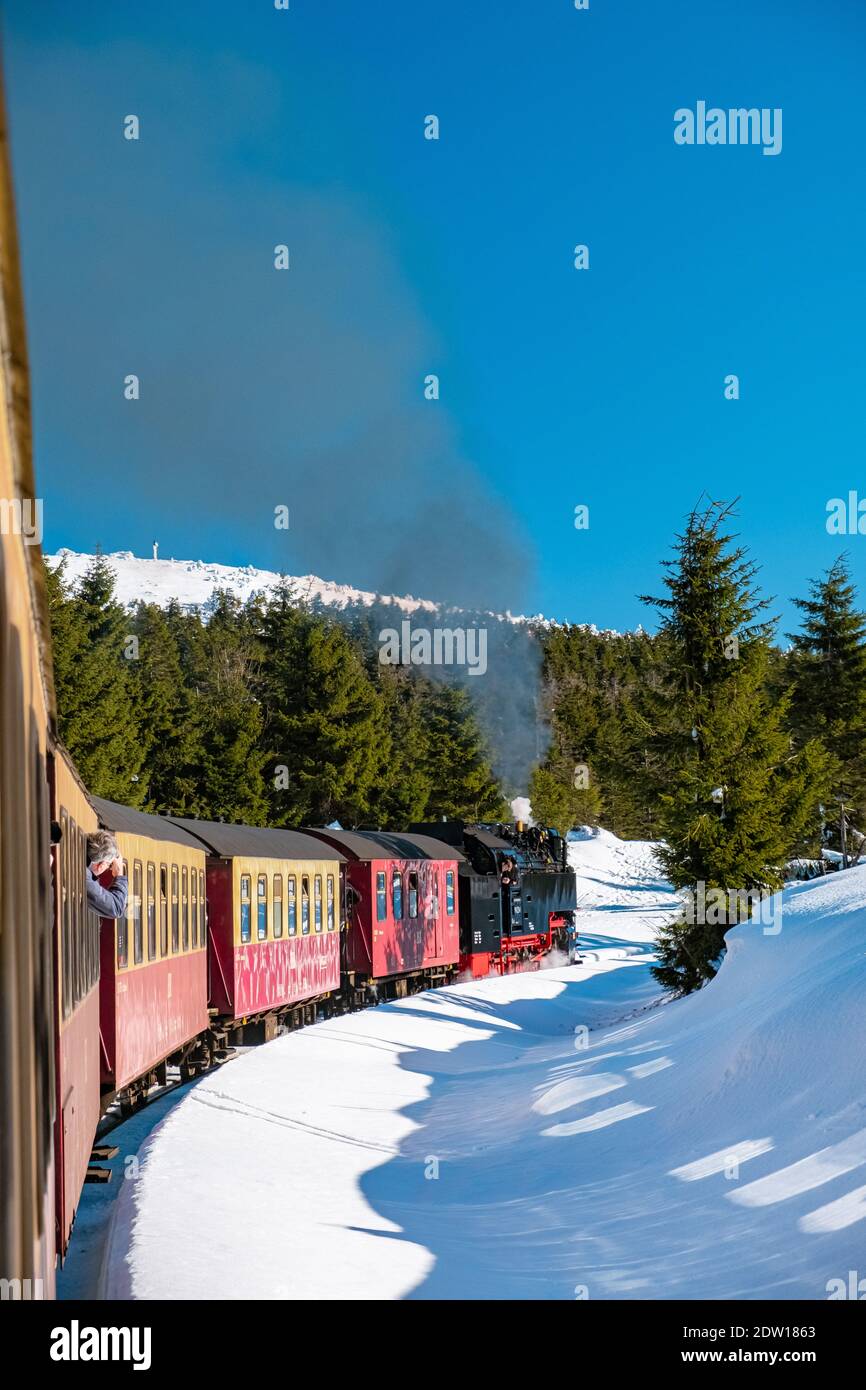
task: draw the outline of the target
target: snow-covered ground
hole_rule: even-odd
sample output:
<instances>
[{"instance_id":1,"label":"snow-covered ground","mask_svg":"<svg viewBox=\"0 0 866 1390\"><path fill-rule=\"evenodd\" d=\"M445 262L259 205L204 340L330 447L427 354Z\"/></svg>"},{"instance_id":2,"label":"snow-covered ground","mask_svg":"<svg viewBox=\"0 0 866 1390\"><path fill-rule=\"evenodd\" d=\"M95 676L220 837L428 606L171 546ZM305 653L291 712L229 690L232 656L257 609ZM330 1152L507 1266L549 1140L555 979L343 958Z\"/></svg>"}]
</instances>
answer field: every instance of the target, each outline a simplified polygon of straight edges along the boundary
<instances>
[{"instance_id":1,"label":"snow-covered ground","mask_svg":"<svg viewBox=\"0 0 866 1390\"><path fill-rule=\"evenodd\" d=\"M769 935L758 922L734 929L720 975L704 992L661 1007L650 973L652 926L671 912L672 895L658 879L648 844L624 844L602 832L572 841L586 954L584 965L462 985L317 1025L246 1054L190 1088L143 1141L129 1179L120 1182L99 1292L120 1297L341 1298L826 1298L828 1282L865 1268L866 1176L866 867L785 889L781 932Z\"/></svg>"}]
</instances>

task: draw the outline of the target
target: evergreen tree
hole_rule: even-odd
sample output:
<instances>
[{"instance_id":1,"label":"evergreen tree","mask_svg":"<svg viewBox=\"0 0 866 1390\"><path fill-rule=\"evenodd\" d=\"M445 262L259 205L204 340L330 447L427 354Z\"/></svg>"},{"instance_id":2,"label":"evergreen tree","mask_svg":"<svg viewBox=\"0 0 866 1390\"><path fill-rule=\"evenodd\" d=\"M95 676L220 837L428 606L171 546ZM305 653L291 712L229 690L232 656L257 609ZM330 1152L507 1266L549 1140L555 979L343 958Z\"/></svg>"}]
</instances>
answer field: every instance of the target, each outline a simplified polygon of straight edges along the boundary
<instances>
[{"instance_id":1,"label":"evergreen tree","mask_svg":"<svg viewBox=\"0 0 866 1390\"><path fill-rule=\"evenodd\" d=\"M260 673L260 653L248 617L233 594L216 593L210 619L202 630L194 676L197 692L200 762L198 782L199 816L228 822L258 825L267 823L268 800L265 779L266 754L262 747L264 716L257 690Z\"/></svg>"},{"instance_id":2,"label":"evergreen tree","mask_svg":"<svg viewBox=\"0 0 866 1390\"><path fill-rule=\"evenodd\" d=\"M563 836L575 825L594 825L598 823L601 801L598 791L590 778L586 785L575 786L575 769L554 760L534 769L530 779L529 796L533 818L537 824L546 828L557 828Z\"/></svg>"},{"instance_id":3,"label":"evergreen tree","mask_svg":"<svg viewBox=\"0 0 866 1390\"><path fill-rule=\"evenodd\" d=\"M667 597L644 600L660 608L670 658L664 723L659 730L669 769L669 790L662 796L661 829L665 840L658 854L669 881L698 897L698 887L755 893L781 887L785 861L817 824L818 806L826 786L827 762L821 746L812 739L796 753L784 726L786 705L771 699L767 687L771 624L757 620L767 604L758 598L754 584L755 568L723 529L730 509L715 503L691 515L673 561L665 561ZM712 977L723 949L725 930L737 920L736 912L712 922L677 922L660 934L657 978L668 988L684 994Z\"/></svg>"},{"instance_id":4,"label":"evergreen tree","mask_svg":"<svg viewBox=\"0 0 866 1390\"><path fill-rule=\"evenodd\" d=\"M380 664L377 673L378 688L382 701L390 751L370 795L368 816L370 823L385 829L400 830L413 823L427 820L427 809L431 793L431 782L428 761L429 733L426 716L426 699L423 678L407 668Z\"/></svg>"},{"instance_id":5,"label":"evergreen tree","mask_svg":"<svg viewBox=\"0 0 866 1390\"><path fill-rule=\"evenodd\" d=\"M790 726L800 746L816 735L836 761L829 800L846 805L861 830L866 818L866 616L855 608L855 593L844 556L839 558L822 579L810 583L810 598L793 600L803 616L802 631L789 636L794 646L788 659L791 690ZM838 806L827 815L835 827L839 815Z\"/></svg>"},{"instance_id":6,"label":"evergreen tree","mask_svg":"<svg viewBox=\"0 0 866 1390\"><path fill-rule=\"evenodd\" d=\"M430 685L426 701L428 739L425 762L430 782L430 797L427 809L428 818L462 818L475 821L504 819L509 813L501 788L491 768L482 736L475 717L470 696L464 687L443 682Z\"/></svg>"},{"instance_id":7,"label":"evergreen tree","mask_svg":"<svg viewBox=\"0 0 866 1390\"><path fill-rule=\"evenodd\" d=\"M90 792L133 806L141 806L147 791L141 728L135 706L134 647L129 616L114 598L114 575L103 556L97 553L74 595L67 591L62 571L48 577L49 607L55 651L55 677L59 715L59 732Z\"/></svg>"},{"instance_id":8,"label":"evergreen tree","mask_svg":"<svg viewBox=\"0 0 866 1390\"><path fill-rule=\"evenodd\" d=\"M361 656L346 632L334 622L299 609L287 585L274 592L263 622L262 641L265 660L263 695L267 710L268 763L271 779L269 798L272 823L280 825L321 824L337 819L351 827L366 818L378 778L391 752L382 699L364 666Z\"/></svg>"},{"instance_id":9,"label":"evergreen tree","mask_svg":"<svg viewBox=\"0 0 866 1390\"><path fill-rule=\"evenodd\" d=\"M203 804L199 789L200 766L203 752L200 703L187 683L178 642L179 612L176 608L168 614L154 604L139 604L133 623L133 630L138 640L138 659L135 667L137 711L142 729L148 797L145 810L180 815L194 815Z\"/></svg>"}]
</instances>

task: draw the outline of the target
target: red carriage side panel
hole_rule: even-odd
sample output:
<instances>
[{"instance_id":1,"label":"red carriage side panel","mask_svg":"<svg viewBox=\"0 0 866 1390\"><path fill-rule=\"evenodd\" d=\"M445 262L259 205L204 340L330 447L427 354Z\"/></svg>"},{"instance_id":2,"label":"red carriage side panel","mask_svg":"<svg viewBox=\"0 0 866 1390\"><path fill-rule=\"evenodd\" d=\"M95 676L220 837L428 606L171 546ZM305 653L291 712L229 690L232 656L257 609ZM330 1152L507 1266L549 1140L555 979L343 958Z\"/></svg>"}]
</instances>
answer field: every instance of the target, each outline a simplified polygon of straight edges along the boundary
<instances>
[{"instance_id":1,"label":"red carriage side panel","mask_svg":"<svg viewBox=\"0 0 866 1390\"><path fill-rule=\"evenodd\" d=\"M208 927L207 947L208 967L208 998L210 1006L221 1016L235 1017L234 936L232 893L232 862L208 858L206 867Z\"/></svg>"},{"instance_id":2,"label":"red carriage side panel","mask_svg":"<svg viewBox=\"0 0 866 1390\"><path fill-rule=\"evenodd\" d=\"M209 965L210 1004L221 1017L235 1021L308 1000L340 988L340 932L336 913L339 872L338 862L279 860L243 856L233 859L208 859ZM239 924L239 884L245 879L253 892L260 877L265 879L269 896L277 875L286 894L290 881L296 886L295 919L290 925L286 896L286 914L280 923L280 936L274 936L273 897L267 897L265 937L258 940L255 904L250 903L249 940L243 940ZM334 882L334 922L330 931L324 919L318 932L311 917L303 928L299 897L303 880L326 881L329 874Z\"/></svg>"},{"instance_id":3,"label":"red carriage side panel","mask_svg":"<svg viewBox=\"0 0 866 1390\"><path fill-rule=\"evenodd\" d=\"M234 965L235 994L234 999L235 1016L243 1017L315 997L340 988L339 932L334 931L235 946Z\"/></svg>"},{"instance_id":4,"label":"red carriage side panel","mask_svg":"<svg viewBox=\"0 0 866 1390\"><path fill-rule=\"evenodd\" d=\"M374 965L373 932L381 924L374 924L376 897L376 874L380 866L378 861L349 862L346 867L346 877L353 909L350 915L345 947L345 958L347 970L374 977L376 973Z\"/></svg>"},{"instance_id":5,"label":"red carriage side panel","mask_svg":"<svg viewBox=\"0 0 866 1390\"><path fill-rule=\"evenodd\" d=\"M444 873L446 869L456 870L456 862L433 862L423 859L377 861L373 866L374 870L386 870L388 886L385 921L374 920L372 937L374 973L377 978L457 963L459 955L459 934L456 910L449 916L446 905ZM372 916L376 919L380 910L377 903Z\"/></svg>"},{"instance_id":6,"label":"red carriage side panel","mask_svg":"<svg viewBox=\"0 0 866 1390\"><path fill-rule=\"evenodd\" d=\"M176 1056L208 1028L204 874L206 853L198 842L167 820L96 797L92 798L103 826L115 834L120 854L125 861L129 886L125 912L120 919L102 919L100 930L100 968L101 1079L104 1091L122 1092L147 1079L160 1064Z\"/></svg>"},{"instance_id":7,"label":"red carriage side panel","mask_svg":"<svg viewBox=\"0 0 866 1390\"><path fill-rule=\"evenodd\" d=\"M100 926L99 1033L101 1082L107 1083L114 1074L116 1051L116 985L114 977L115 969L115 940L113 923L101 919Z\"/></svg>"},{"instance_id":8,"label":"red carriage side panel","mask_svg":"<svg viewBox=\"0 0 866 1390\"><path fill-rule=\"evenodd\" d=\"M112 971L109 981L114 986L116 1026L113 1065L106 1079L114 1090L121 1090L177 1051L208 1027L206 997L206 952L198 950L155 961L137 969Z\"/></svg>"}]
</instances>

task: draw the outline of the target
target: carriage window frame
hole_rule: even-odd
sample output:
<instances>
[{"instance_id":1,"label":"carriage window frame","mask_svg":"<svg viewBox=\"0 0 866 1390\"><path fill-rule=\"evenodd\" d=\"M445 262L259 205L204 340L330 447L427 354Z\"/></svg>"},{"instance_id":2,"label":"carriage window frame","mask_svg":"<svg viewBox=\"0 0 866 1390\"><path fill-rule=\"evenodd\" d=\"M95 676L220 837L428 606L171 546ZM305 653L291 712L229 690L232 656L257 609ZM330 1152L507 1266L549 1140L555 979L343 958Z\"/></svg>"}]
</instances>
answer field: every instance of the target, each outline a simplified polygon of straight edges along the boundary
<instances>
[{"instance_id":1,"label":"carriage window frame","mask_svg":"<svg viewBox=\"0 0 866 1390\"><path fill-rule=\"evenodd\" d=\"M73 1007L77 1007L84 995L85 965L85 925L82 907L82 876L79 872L79 862L86 858L86 849L81 832L77 824L73 822L76 871L74 875L75 894L73 920L74 935L73 954L74 973L73 986Z\"/></svg>"},{"instance_id":2,"label":"carriage window frame","mask_svg":"<svg viewBox=\"0 0 866 1390\"><path fill-rule=\"evenodd\" d=\"M256 919L257 929L257 941L266 941L268 937L268 877L266 873L259 873L257 877L257 897L256 901L257 911Z\"/></svg>"},{"instance_id":3,"label":"carriage window frame","mask_svg":"<svg viewBox=\"0 0 866 1390\"><path fill-rule=\"evenodd\" d=\"M251 940L251 874L240 874L239 901L240 905L239 922L241 944L249 944Z\"/></svg>"},{"instance_id":4,"label":"carriage window frame","mask_svg":"<svg viewBox=\"0 0 866 1390\"><path fill-rule=\"evenodd\" d=\"M418 915L420 893L419 878L417 871L409 871L407 877L407 896L408 916L410 920L417 919Z\"/></svg>"},{"instance_id":5,"label":"carriage window frame","mask_svg":"<svg viewBox=\"0 0 866 1390\"><path fill-rule=\"evenodd\" d=\"M301 935L305 936L310 934L310 880L308 875L301 875Z\"/></svg>"},{"instance_id":6,"label":"carriage window frame","mask_svg":"<svg viewBox=\"0 0 866 1390\"><path fill-rule=\"evenodd\" d=\"M205 874L204 870L199 870L199 949L206 949L207 941L207 912L206 895Z\"/></svg>"},{"instance_id":7,"label":"carriage window frame","mask_svg":"<svg viewBox=\"0 0 866 1390\"><path fill-rule=\"evenodd\" d=\"M61 908L61 938L63 953L62 992L62 1013L64 1018L68 1017L71 993L70 926L71 900L71 885L68 875L69 814L62 806L60 812L61 837L59 849L60 896Z\"/></svg>"},{"instance_id":8,"label":"carriage window frame","mask_svg":"<svg viewBox=\"0 0 866 1390\"><path fill-rule=\"evenodd\" d=\"M377 921L381 922L387 920L388 907L387 876L386 871L377 871L376 878L376 887Z\"/></svg>"},{"instance_id":9,"label":"carriage window frame","mask_svg":"<svg viewBox=\"0 0 866 1390\"><path fill-rule=\"evenodd\" d=\"M165 959L168 954L168 874L167 866L163 863L159 864L159 878L157 898L159 945L159 958Z\"/></svg>"},{"instance_id":10,"label":"carriage window frame","mask_svg":"<svg viewBox=\"0 0 866 1390\"><path fill-rule=\"evenodd\" d=\"M281 939L283 935L283 875L274 873L272 881L272 935L274 939Z\"/></svg>"},{"instance_id":11,"label":"carriage window frame","mask_svg":"<svg viewBox=\"0 0 866 1390\"><path fill-rule=\"evenodd\" d=\"M404 904L403 893L403 876L401 870L392 870L391 889L392 912L395 923L403 920L403 908Z\"/></svg>"},{"instance_id":12,"label":"carriage window frame","mask_svg":"<svg viewBox=\"0 0 866 1390\"><path fill-rule=\"evenodd\" d=\"M191 948L195 951L198 947L198 871L194 866L190 871L190 908L191 930Z\"/></svg>"},{"instance_id":13,"label":"carriage window frame","mask_svg":"<svg viewBox=\"0 0 866 1390\"><path fill-rule=\"evenodd\" d=\"M183 952L187 952L190 947L189 898L189 872L188 867L184 865L181 869L181 944Z\"/></svg>"},{"instance_id":14,"label":"carriage window frame","mask_svg":"<svg viewBox=\"0 0 866 1390\"><path fill-rule=\"evenodd\" d=\"M174 862L171 866L170 890L171 894L171 951L173 955L178 954L180 947L179 893L179 867Z\"/></svg>"},{"instance_id":15,"label":"carriage window frame","mask_svg":"<svg viewBox=\"0 0 866 1390\"><path fill-rule=\"evenodd\" d=\"M334 931L336 924L335 901L335 878L333 874L328 874L326 882L326 927L328 932Z\"/></svg>"},{"instance_id":16,"label":"carriage window frame","mask_svg":"<svg viewBox=\"0 0 866 1390\"><path fill-rule=\"evenodd\" d=\"M286 908L287 936L292 937L297 936L298 927L297 912L297 875L288 875L286 887Z\"/></svg>"},{"instance_id":17,"label":"carriage window frame","mask_svg":"<svg viewBox=\"0 0 866 1390\"><path fill-rule=\"evenodd\" d=\"M314 929L316 934L321 934L323 929L323 886L321 873L314 875Z\"/></svg>"},{"instance_id":18,"label":"carriage window frame","mask_svg":"<svg viewBox=\"0 0 866 1390\"><path fill-rule=\"evenodd\" d=\"M453 916L455 908L455 895L454 870L446 870L446 910L448 916Z\"/></svg>"},{"instance_id":19,"label":"carriage window frame","mask_svg":"<svg viewBox=\"0 0 866 1390\"><path fill-rule=\"evenodd\" d=\"M132 923L133 965L142 964L143 956L142 902L143 886L143 870L142 861L136 859L133 864L133 910Z\"/></svg>"},{"instance_id":20,"label":"carriage window frame","mask_svg":"<svg viewBox=\"0 0 866 1390\"><path fill-rule=\"evenodd\" d=\"M147 958L149 962L156 958L157 935L157 901L156 878L156 865L154 861L147 861L147 915L146 919L147 927Z\"/></svg>"},{"instance_id":21,"label":"carriage window frame","mask_svg":"<svg viewBox=\"0 0 866 1390\"><path fill-rule=\"evenodd\" d=\"M123 914L116 921L116 968L120 970L127 969L129 962L129 948L130 928L132 917L132 894L128 891Z\"/></svg>"}]
</instances>

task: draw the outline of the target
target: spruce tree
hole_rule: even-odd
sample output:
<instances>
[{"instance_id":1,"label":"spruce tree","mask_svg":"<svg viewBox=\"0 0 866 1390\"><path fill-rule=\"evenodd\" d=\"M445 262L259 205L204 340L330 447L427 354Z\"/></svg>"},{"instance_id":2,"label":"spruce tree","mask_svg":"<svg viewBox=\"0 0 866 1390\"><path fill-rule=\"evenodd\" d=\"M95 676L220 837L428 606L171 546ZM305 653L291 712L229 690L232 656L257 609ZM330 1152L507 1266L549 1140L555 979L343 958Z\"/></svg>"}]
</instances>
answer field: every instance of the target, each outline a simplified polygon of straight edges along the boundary
<instances>
[{"instance_id":1,"label":"spruce tree","mask_svg":"<svg viewBox=\"0 0 866 1390\"><path fill-rule=\"evenodd\" d=\"M655 732L666 753L670 785L661 799L661 863L672 885L699 897L699 887L756 893L780 888L786 859L816 825L819 802L826 789L827 759L814 739L795 752L785 726L786 704L772 699L767 687L772 624L759 618L767 603L757 597L755 568L724 528L731 509L713 502L701 512L694 512L677 544L675 560L665 561L667 596L643 600L659 607L669 658L664 721ZM712 978L724 948L725 931L738 920L736 903L732 913L721 912L713 922L676 922L660 934L657 978L668 988L684 994Z\"/></svg>"},{"instance_id":2,"label":"spruce tree","mask_svg":"<svg viewBox=\"0 0 866 1390\"><path fill-rule=\"evenodd\" d=\"M428 741L425 761L431 787L427 815L432 819L443 817L479 821L504 819L509 813L500 785L491 767L485 743L474 713L471 697L464 687L443 682L429 685L426 702Z\"/></svg>"},{"instance_id":3,"label":"spruce tree","mask_svg":"<svg viewBox=\"0 0 866 1390\"><path fill-rule=\"evenodd\" d=\"M427 755L429 732L425 711L424 678L404 667L378 664L376 680L382 702L390 752L384 762L370 795L368 817L370 823L385 829L397 830L426 819L431 790L431 781Z\"/></svg>"},{"instance_id":4,"label":"spruce tree","mask_svg":"<svg viewBox=\"0 0 866 1390\"><path fill-rule=\"evenodd\" d=\"M855 608L855 592L844 556L839 558L822 578L810 584L810 598L793 600L803 616L802 631L788 635L793 645L788 664L791 687L790 725L799 746L817 735L835 762L827 816L834 830L839 818L839 804L845 805L861 832L866 821L866 616Z\"/></svg>"},{"instance_id":5,"label":"spruce tree","mask_svg":"<svg viewBox=\"0 0 866 1390\"><path fill-rule=\"evenodd\" d=\"M367 817L375 786L391 752L383 702L353 641L336 622L299 609L289 586L281 586L272 597L263 622L262 641L265 663L262 688L266 709L270 815L274 825L324 824L336 819L351 827Z\"/></svg>"},{"instance_id":6,"label":"spruce tree","mask_svg":"<svg viewBox=\"0 0 866 1390\"><path fill-rule=\"evenodd\" d=\"M215 594L208 623L204 625L198 647L195 677L199 734L198 816L234 823L266 824L268 807L265 777L266 754L262 746L264 717L258 690L261 655L247 616L235 596L224 592Z\"/></svg>"},{"instance_id":7,"label":"spruce tree","mask_svg":"<svg viewBox=\"0 0 866 1390\"><path fill-rule=\"evenodd\" d=\"M135 704L134 646L131 619L114 597L114 575L103 555L96 554L74 594L67 591L62 570L48 579L49 604L55 653L55 676L59 715L59 732L90 792L133 806L141 806L147 793L147 781L143 766L146 751Z\"/></svg>"},{"instance_id":8,"label":"spruce tree","mask_svg":"<svg viewBox=\"0 0 866 1390\"><path fill-rule=\"evenodd\" d=\"M533 769L529 786L529 797L533 818L537 824L546 828L557 828L563 836L576 825L594 825L598 823L601 806L601 798L591 776L586 785L575 786L576 769L555 758Z\"/></svg>"},{"instance_id":9,"label":"spruce tree","mask_svg":"<svg viewBox=\"0 0 866 1390\"><path fill-rule=\"evenodd\" d=\"M195 692L188 687L178 642L178 615L175 610L170 617L155 604L140 604L134 617L133 630L138 640L138 659L135 666L137 707L145 751L145 766L148 794L145 810L180 815L194 815L202 804L198 786L202 753L201 707Z\"/></svg>"}]
</instances>

